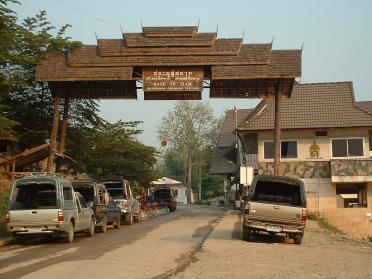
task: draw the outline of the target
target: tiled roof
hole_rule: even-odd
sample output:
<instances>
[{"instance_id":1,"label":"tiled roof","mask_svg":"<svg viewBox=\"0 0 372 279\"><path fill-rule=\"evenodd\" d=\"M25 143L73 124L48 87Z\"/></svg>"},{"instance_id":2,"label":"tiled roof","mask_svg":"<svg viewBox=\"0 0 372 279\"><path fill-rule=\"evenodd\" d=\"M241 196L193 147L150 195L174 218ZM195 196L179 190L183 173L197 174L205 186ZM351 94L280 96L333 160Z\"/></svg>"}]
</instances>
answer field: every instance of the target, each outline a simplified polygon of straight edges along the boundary
<instances>
[{"instance_id":1,"label":"tiled roof","mask_svg":"<svg viewBox=\"0 0 372 279\"><path fill-rule=\"evenodd\" d=\"M212 90L211 97L218 97L228 84L223 84L214 88L213 80L241 80L264 79L269 82L278 78L286 78L292 80L301 75L301 50L272 50L272 44L243 44L242 38L218 38L216 32L206 33L201 33L196 26L179 27L143 27L142 33L124 33L122 39L97 39L97 45L84 45L70 50L64 53L46 55L44 60L39 63L36 68L36 81L68 81L91 80L138 80L141 75L142 67L151 66L199 66L203 68L205 78L210 79L212 74L211 89L215 89L219 92ZM252 84L249 89L251 94L259 90L270 90L258 84ZM290 95L291 85L283 94ZM237 91L242 90L246 92L246 87L235 89ZM266 85L271 88L271 84Z\"/></svg>"},{"instance_id":2,"label":"tiled roof","mask_svg":"<svg viewBox=\"0 0 372 279\"><path fill-rule=\"evenodd\" d=\"M367 112L372 114L372 101L359 101L361 102L356 102L356 105L361 109Z\"/></svg>"},{"instance_id":3,"label":"tiled roof","mask_svg":"<svg viewBox=\"0 0 372 279\"><path fill-rule=\"evenodd\" d=\"M235 140L235 134L234 136L235 126L235 118L233 112L235 110L227 110L225 114L225 117L223 122L221 126L221 129L219 138L217 146L220 147L227 147L231 145ZM252 110L250 109L238 109L237 112L237 125L239 126L241 123L248 115Z\"/></svg>"},{"instance_id":4,"label":"tiled roof","mask_svg":"<svg viewBox=\"0 0 372 279\"><path fill-rule=\"evenodd\" d=\"M156 55L169 56L192 55L236 55L239 53L242 43L242 39L238 38L238 39L231 38L233 39L216 39L213 45L208 47L204 46L194 46L192 47L180 46L162 47L164 46L142 48L134 47L128 47L125 40L119 39L98 39L97 42L100 57L101 56L141 56Z\"/></svg>"},{"instance_id":5,"label":"tiled roof","mask_svg":"<svg viewBox=\"0 0 372 279\"><path fill-rule=\"evenodd\" d=\"M372 127L372 115L360 109L355 103L352 82L336 82L332 83L324 83L294 84L291 98L283 98L281 104L281 121L282 129L301 129L334 128L365 127ZM246 130L251 131L270 130L274 130L274 117L275 113L274 106L274 98L267 98L258 105L253 113L249 115L245 121L238 129L242 131Z\"/></svg>"},{"instance_id":6,"label":"tiled roof","mask_svg":"<svg viewBox=\"0 0 372 279\"><path fill-rule=\"evenodd\" d=\"M235 129L235 119L234 115L233 110L227 110L225 114L224 120L222 124L218 142L214 154L209 172L212 174L234 174L236 171L236 167L235 163L228 160L225 156L226 152L234 145L235 139L234 131ZM238 125L244 120L251 111L250 109L237 109L237 121Z\"/></svg>"},{"instance_id":7,"label":"tiled roof","mask_svg":"<svg viewBox=\"0 0 372 279\"><path fill-rule=\"evenodd\" d=\"M234 174L236 171L236 164L228 160L223 156L226 151L227 151L228 147L216 147L212 160L212 162L209 171L210 174Z\"/></svg>"}]
</instances>

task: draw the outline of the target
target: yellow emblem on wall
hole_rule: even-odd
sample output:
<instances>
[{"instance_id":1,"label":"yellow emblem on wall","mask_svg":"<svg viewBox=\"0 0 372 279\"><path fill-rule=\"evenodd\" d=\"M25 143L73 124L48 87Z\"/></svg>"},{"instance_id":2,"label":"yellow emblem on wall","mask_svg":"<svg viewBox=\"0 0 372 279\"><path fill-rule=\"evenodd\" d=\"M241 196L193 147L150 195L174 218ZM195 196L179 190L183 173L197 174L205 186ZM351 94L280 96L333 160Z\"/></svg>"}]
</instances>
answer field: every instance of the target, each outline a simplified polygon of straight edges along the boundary
<instances>
[{"instance_id":1,"label":"yellow emblem on wall","mask_svg":"<svg viewBox=\"0 0 372 279\"><path fill-rule=\"evenodd\" d=\"M320 148L318 144L316 142L314 138L313 145L312 143L309 149L310 157L313 158L319 158L320 154Z\"/></svg>"}]
</instances>

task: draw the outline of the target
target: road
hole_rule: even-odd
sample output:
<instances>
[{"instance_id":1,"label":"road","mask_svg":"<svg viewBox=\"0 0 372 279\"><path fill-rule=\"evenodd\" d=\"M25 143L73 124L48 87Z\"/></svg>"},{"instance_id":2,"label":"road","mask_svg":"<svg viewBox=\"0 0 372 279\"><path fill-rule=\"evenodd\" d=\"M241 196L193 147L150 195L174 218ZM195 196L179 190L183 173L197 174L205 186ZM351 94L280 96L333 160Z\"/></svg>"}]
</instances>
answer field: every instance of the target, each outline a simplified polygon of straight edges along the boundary
<instances>
[{"instance_id":1,"label":"road","mask_svg":"<svg viewBox=\"0 0 372 279\"><path fill-rule=\"evenodd\" d=\"M166 215L156 217L147 221L129 226L121 226L118 230L110 229L104 234L96 233L91 239L85 236L77 237L73 244L66 244L59 240L48 241L41 239L21 245L9 245L0 248L0 279L29 278L118 278L163 278L177 270L182 270L191 260L213 228L222 219L223 211L219 209L212 209L199 207L181 206L177 211Z\"/></svg>"},{"instance_id":2,"label":"road","mask_svg":"<svg viewBox=\"0 0 372 279\"><path fill-rule=\"evenodd\" d=\"M219 209L200 207L182 206L176 212L154 218L142 223L122 227L117 230L111 229L105 234L97 234L91 238L84 236L77 237L75 243L67 244L57 240L50 242L41 239L22 245L10 245L0 248L0 279L29 278L70 278L108 279L115 278L186 278L191 279L230 278L372 278L372 243L365 241L356 240L341 234L322 228L314 221L308 221L302 245L286 243L284 238L276 237L260 236L253 242L241 241L240 218L235 212L225 212Z\"/></svg>"}]
</instances>

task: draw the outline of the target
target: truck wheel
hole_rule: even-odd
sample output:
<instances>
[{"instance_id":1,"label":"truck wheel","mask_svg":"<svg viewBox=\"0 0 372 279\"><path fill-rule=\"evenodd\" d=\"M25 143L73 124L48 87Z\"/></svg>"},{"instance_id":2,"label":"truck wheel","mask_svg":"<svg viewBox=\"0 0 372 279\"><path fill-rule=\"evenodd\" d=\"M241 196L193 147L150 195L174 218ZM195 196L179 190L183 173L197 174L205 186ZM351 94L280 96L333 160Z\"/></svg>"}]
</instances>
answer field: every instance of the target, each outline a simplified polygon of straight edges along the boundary
<instances>
[{"instance_id":1,"label":"truck wheel","mask_svg":"<svg viewBox=\"0 0 372 279\"><path fill-rule=\"evenodd\" d=\"M141 211L139 210L136 214L135 218L134 216L134 221L137 223L141 222Z\"/></svg>"},{"instance_id":2,"label":"truck wheel","mask_svg":"<svg viewBox=\"0 0 372 279\"><path fill-rule=\"evenodd\" d=\"M72 243L74 240L74 227L72 222L70 221L67 229L66 236L65 234L64 241L67 243Z\"/></svg>"},{"instance_id":3,"label":"truck wheel","mask_svg":"<svg viewBox=\"0 0 372 279\"><path fill-rule=\"evenodd\" d=\"M126 217L126 224L128 225L132 225L133 223L133 215L131 213L127 213L129 214L126 214L125 219Z\"/></svg>"},{"instance_id":4,"label":"truck wheel","mask_svg":"<svg viewBox=\"0 0 372 279\"><path fill-rule=\"evenodd\" d=\"M294 244L296 244L300 245L302 242L302 237L295 237L294 240Z\"/></svg>"},{"instance_id":5,"label":"truck wheel","mask_svg":"<svg viewBox=\"0 0 372 279\"><path fill-rule=\"evenodd\" d=\"M87 236L92 237L94 235L95 229L95 223L96 223L94 218L91 218L91 221L87 232Z\"/></svg>"},{"instance_id":6,"label":"truck wheel","mask_svg":"<svg viewBox=\"0 0 372 279\"><path fill-rule=\"evenodd\" d=\"M101 233L106 233L107 229L107 218L105 214L102 221L102 226L99 227Z\"/></svg>"},{"instance_id":7,"label":"truck wheel","mask_svg":"<svg viewBox=\"0 0 372 279\"><path fill-rule=\"evenodd\" d=\"M251 230L244 227L243 226L242 232L242 236L243 240L248 241L252 241L253 237L252 236L252 232Z\"/></svg>"},{"instance_id":8,"label":"truck wheel","mask_svg":"<svg viewBox=\"0 0 372 279\"><path fill-rule=\"evenodd\" d=\"M114 223L114 228L117 229L120 227L121 223L121 218L120 213L117 217L115 222Z\"/></svg>"},{"instance_id":9,"label":"truck wheel","mask_svg":"<svg viewBox=\"0 0 372 279\"><path fill-rule=\"evenodd\" d=\"M26 242L26 237L23 235L14 234L14 240L16 244L22 244Z\"/></svg>"}]
</instances>

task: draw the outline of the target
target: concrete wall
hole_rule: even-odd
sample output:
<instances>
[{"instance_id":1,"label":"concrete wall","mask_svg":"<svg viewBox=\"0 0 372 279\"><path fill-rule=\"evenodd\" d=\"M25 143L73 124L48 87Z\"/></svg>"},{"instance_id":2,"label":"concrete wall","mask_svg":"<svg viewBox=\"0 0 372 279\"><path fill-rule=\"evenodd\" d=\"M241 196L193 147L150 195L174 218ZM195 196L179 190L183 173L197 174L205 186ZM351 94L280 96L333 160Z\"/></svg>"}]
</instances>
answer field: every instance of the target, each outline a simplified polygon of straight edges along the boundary
<instances>
[{"instance_id":1,"label":"concrete wall","mask_svg":"<svg viewBox=\"0 0 372 279\"><path fill-rule=\"evenodd\" d=\"M364 139L364 158L369 158L369 137L368 130L364 129L330 129L326 132L329 134L325 137L315 137L315 130L293 131L282 131L281 136L281 140L297 140L298 144L298 159L280 159L284 162L299 161L322 161L326 160L327 161L331 159L331 139L334 138L361 137ZM269 162L274 160L264 160L264 149L263 144L265 140L271 140L272 142L274 136L273 132L260 132L258 135L258 142L259 162ZM314 137L316 142L320 149L320 153L318 159L311 158L309 151L310 146L314 143Z\"/></svg>"},{"instance_id":2,"label":"concrete wall","mask_svg":"<svg viewBox=\"0 0 372 279\"><path fill-rule=\"evenodd\" d=\"M321 217L325 219L329 224L341 230L345 233L354 237L367 239L368 237L372 237L372 217L368 217L367 214L372 214L372 207L370 206L367 208L348 208L326 209L322 210Z\"/></svg>"}]
</instances>

